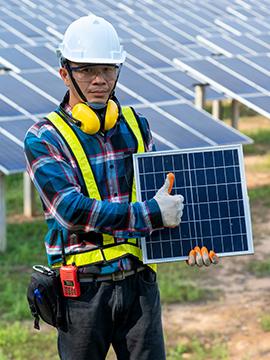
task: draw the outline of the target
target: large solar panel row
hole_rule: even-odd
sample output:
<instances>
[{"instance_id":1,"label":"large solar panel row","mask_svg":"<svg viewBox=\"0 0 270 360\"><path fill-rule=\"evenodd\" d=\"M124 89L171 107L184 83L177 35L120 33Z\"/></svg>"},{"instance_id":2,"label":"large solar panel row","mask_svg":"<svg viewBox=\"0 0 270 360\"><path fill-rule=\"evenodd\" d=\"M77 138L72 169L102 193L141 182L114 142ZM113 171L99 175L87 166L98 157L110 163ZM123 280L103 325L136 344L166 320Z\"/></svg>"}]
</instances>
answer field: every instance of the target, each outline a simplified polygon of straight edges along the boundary
<instances>
[{"instance_id":1,"label":"large solar panel row","mask_svg":"<svg viewBox=\"0 0 270 360\"><path fill-rule=\"evenodd\" d=\"M246 55L252 55L263 54L269 52L270 48L270 44L269 42L270 38L270 34L266 33L257 34L247 33L249 34L233 35L227 35L203 36L198 36L198 41L203 43L217 53L222 54L228 57L241 54Z\"/></svg>"},{"instance_id":2,"label":"large solar panel row","mask_svg":"<svg viewBox=\"0 0 270 360\"><path fill-rule=\"evenodd\" d=\"M269 66L267 63L265 67L257 66L257 57L250 57L252 58L241 56L243 57L227 58L223 57L213 58L207 58L203 60L196 60L187 62L177 59L175 61L181 68L197 77L200 81L209 83L214 87L225 93L229 96L237 100L261 114L267 117L270 117L269 73ZM260 56L260 62L267 62L268 55Z\"/></svg>"},{"instance_id":3,"label":"large solar panel row","mask_svg":"<svg viewBox=\"0 0 270 360\"><path fill-rule=\"evenodd\" d=\"M216 54L215 58L211 57L190 61L184 59L176 58L175 61L179 68L186 71L188 75L195 76L199 81L209 84L217 90L223 92L228 96L235 99L265 116L270 118L269 93L269 64L270 36L269 13L270 5L269 1L242 1L239 3L232 3L226 6L226 13L214 20L215 24L226 31L222 34L208 34L196 36L198 41Z\"/></svg>"},{"instance_id":4,"label":"large solar panel row","mask_svg":"<svg viewBox=\"0 0 270 360\"><path fill-rule=\"evenodd\" d=\"M0 116L0 132L17 146L21 146L25 130L31 123L55 108L65 90L57 74L57 61L55 55L55 49L66 27L73 19L91 12L103 16L114 23L125 47L129 54L128 59L120 78L117 94L122 104L135 106L148 116L153 129L155 139L160 150L190 146L202 146L229 143L250 142L248 138L213 119L207 113L194 108L190 102L194 97L194 85L196 81L193 77L177 70L172 58L197 59L213 53L204 46L198 45L195 37L213 31L213 21L221 12L221 8L230 4L226 1L222 1L222 6L214 4L211 9L206 5L203 18L198 2L181 1L171 2L128 1L116 2L108 0L101 2L91 0L91 6L80 0L73 1L72 8L70 2L57 0L52 4L43 0L31 1L10 0L8 4L4 1L0 1L0 63L11 70L0 77L0 100L4 108ZM224 96L210 88L208 98L216 99ZM17 166L12 171L24 171L24 162ZM4 173L9 173L10 169L6 168ZM178 5L185 4L184 8Z\"/></svg>"}]
</instances>

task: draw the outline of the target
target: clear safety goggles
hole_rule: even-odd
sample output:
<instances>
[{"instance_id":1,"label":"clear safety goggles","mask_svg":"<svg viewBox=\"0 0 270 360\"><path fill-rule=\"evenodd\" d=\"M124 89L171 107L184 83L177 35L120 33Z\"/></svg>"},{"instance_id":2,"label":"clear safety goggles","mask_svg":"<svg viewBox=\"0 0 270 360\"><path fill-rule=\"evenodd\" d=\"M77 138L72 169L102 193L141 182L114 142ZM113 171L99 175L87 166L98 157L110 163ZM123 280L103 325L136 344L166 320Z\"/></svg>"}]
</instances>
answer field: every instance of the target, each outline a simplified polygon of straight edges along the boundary
<instances>
[{"instance_id":1,"label":"clear safety goggles","mask_svg":"<svg viewBox=\"0 0 270 360\"><path fill-rule=\"evenodd\" d=\"M77 81L84 82L90 82L94 79L99 75L101 75L104 79L108 81L116 79L119 70L119 66L115 65L91 65L87 64L87 65L74 66L70 66L70 70L72 71L74 77Z\"/></svg>"}]
</instances>

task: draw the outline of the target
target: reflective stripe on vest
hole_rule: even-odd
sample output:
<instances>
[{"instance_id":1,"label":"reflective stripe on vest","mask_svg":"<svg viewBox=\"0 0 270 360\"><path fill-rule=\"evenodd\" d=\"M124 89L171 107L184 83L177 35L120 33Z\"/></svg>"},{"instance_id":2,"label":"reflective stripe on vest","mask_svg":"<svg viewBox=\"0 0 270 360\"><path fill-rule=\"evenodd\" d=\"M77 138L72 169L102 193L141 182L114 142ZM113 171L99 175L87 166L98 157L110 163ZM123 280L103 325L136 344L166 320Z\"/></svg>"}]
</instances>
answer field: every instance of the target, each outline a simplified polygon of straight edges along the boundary
<instances>
[{"instance_id":1,"label":"reflective stripe on vest","mask_svg":"<svg viewBox=\"0 0 270 360\"><path fill-rule=\"evenodd\" d=\"M75 262L77 266L81 266L90 264L99 263L106 259L106 261L115 260L130 254L142 261L142 252L137 243L137 239L127 239L127 243L116 244L113 236L107 234L103 234L103 245L102 249L95 249L82 253L67 255L66 260L67 264L71 264ZM101 200L100 192L98 188L89 162L82 145L72 127L59 115L55 112L52 112L46 117L55 127L60 133L67 143L77 161L82 174L89 197L95 198L97 200ZM140 153L145 151L144 144L140 128L136 118L131 108L127 107L123 107L122 112L137 141L137 152ZM135 203L137 199L136 192L135 181L133 177L132 195L130 200ZM152 269L156 271L156 264L148 264ZM62 264L58 263L54 267L60 266Z\"/></svg>"}]
</instances>

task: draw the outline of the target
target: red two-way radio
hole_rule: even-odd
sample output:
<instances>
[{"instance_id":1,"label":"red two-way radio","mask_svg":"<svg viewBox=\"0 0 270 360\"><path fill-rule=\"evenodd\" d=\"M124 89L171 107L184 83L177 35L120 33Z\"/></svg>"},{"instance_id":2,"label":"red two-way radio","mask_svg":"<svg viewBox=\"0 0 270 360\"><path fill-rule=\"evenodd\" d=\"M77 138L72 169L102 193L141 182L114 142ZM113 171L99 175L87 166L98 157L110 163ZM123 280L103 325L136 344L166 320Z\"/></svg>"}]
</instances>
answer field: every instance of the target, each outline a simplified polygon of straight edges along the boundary
<instances>
[{"instance_id":1,"label":"red two-way radio","mask_svg":"<svg viewBox=\"0 0 270 360\"><path fill-rule=\"evenodd\" d=\"M64 245L63 234L61 230L60 232L62 248L62 265L60 269L60 278L62 287L63 295L66 297L79 297L81 292L80 289L80 284L78 278L78 269L76 265L74 264L70 265L66 265L66 259Z\"/></svg>"},{"instance_id":2,"label":"red two-way radio","mask_svg":"<svg viewBox=\"0 0 270 360\"><path fill-rule=\"evenodd\" d=\"M79 297L80 295L80 284L78 280L78 269L76 265L62 265L60 269L60 277L62 286L63 294L66 297Z\"/></svg>"}]
</instances>

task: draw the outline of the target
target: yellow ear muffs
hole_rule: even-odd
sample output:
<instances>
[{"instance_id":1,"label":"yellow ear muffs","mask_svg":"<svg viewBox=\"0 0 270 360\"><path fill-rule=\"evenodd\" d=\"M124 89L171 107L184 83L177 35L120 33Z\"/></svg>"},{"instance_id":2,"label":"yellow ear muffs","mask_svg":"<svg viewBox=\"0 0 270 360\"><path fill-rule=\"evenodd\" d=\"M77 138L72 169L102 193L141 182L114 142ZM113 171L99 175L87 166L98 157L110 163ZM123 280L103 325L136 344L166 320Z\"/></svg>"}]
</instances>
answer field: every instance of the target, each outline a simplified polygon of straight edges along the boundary
<instances>
[{"instance_id":1,"label":"yellow ear muffs","mask_svg":"<svg viewBox=\"0 0 270 360\"><path fill-rule=\"evenodd\" d=\"M118 106L117 105L113 100L109 100L107 104L106 115L105 114L104 130L107 131L114 127L118 118L119 114Z\"/></svg>"},{"instance_id":2,"label":"yellow ear muffs","mask_svg":"<svg viewBox=\"0 0 270 360\"><path fill-rule=\"evenodd\" d=\"M100 127L100 121L96 113L87 105L83 103L78 103L73 107L72 112L72 117L73 117L81 122L81 127L80 125L81 130L88 134L92 135L99 131Z\"/></svg>"},{"instance_id":3,"label":"yellow ear muffs","mask_svg":"<svg viewBox=\"0 0 270 360\"><path fill-rule=\"evenodd\" d=\"M81 130L88 134L92 135L98 132L100 128L100 120L98 116L93 109L92 109L86 104L82 103L78 103L73 107L72 112L72 117L81 122L80 126ZM107 104L104 125L104 130L107 131L114 127L118 118L119 114L118 106L113 100L109 100Z\"/></svg>"}]
</instances>

